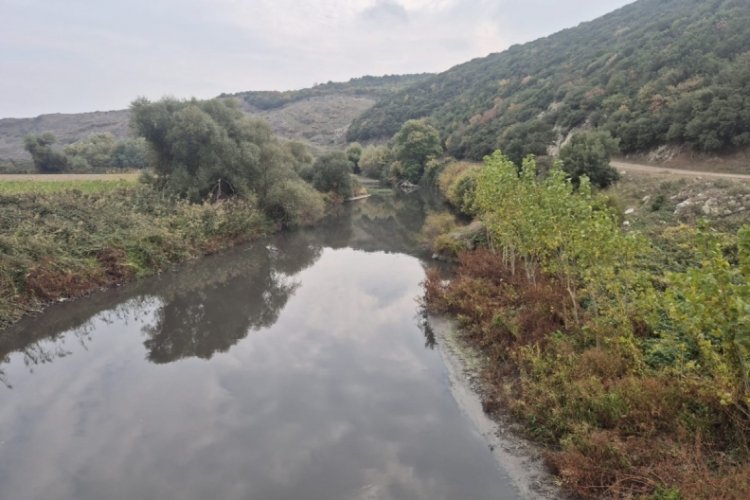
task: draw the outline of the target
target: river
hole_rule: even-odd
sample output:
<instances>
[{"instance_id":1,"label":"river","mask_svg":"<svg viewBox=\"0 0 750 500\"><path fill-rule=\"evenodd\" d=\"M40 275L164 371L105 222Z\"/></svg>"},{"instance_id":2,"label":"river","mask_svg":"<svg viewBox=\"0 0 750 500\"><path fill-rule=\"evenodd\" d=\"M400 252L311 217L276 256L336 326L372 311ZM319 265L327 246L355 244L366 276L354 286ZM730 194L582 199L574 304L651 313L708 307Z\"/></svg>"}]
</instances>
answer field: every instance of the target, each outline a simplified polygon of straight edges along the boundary
<instances>
[{"instance_id":1,"label":"river","mask_svg":"<svg viewBox=\"0 0 750 500\"><path fill-rule=\"evenodd\" d=\"M417 196L380 196L350 204L317 229L284 234L199 260L159 276L69 303L55 305L42 315L23 321L0 336L0 499L182 499L474 499L513 499L519 495L506 473L497 464L487 444L452 396L447 370L433 338L425 333L418 303L425 266L416 238L430 204Z\"/></svg>"}]
</instances>

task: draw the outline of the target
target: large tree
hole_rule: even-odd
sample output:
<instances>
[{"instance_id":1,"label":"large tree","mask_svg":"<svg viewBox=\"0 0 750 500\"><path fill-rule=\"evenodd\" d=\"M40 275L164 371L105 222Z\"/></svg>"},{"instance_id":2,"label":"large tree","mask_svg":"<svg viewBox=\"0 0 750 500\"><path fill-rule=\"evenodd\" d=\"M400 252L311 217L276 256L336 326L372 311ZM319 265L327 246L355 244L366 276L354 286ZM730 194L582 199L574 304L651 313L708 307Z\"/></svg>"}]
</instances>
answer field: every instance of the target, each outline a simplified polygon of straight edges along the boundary
<instances>
[{"instance_id":1,"label":"large tree","mask_svg":"<svg viewBox=\"0 0 750 500\"><path fill-rule=\"evenodd\" d=\"M139 99L132 104L132 126L138 134L145 138L154 154L154 166L160 185L195 201L208 197L219 198L237 194L247 195L254 194L264 201L273 183L296 175L288 163L283 161L284 152L273 136L269 127L262 122L249 119L232 101L218 100L201 101L195 100L185 101L166 99L152 103L144 99Z\"/></svg>"},{"instance_id":2,"label":"large tree","mask_svg":"<svg viewBox=\"0 0 750 500\"><path fill-rule=\"evenodd\" d=\"M401 172L404 178L413 183L417 183L421 179L426 163L431 159L442 155L443 151L438 130L422 120L408 120L393 138L393 151L395 159L401 163Z\"/></svg>"},{"instance_id":3,"label":"large tree","mask_svg":"<svg viewBox=\"0 0 750 500\"><path fill-rule=\"evenodd\" d=\"M56 140L55 136L50 133L45 133L41 135L30 135L24 138L24 147L32 157L36 169L42 173L55 173L65 171L68 167L68 158L61 152L53 149L52 147Z\"/></svg>"},{"instance_id":4,"label":"large tree","mask_svg":"<svg viewBox=\"0 0 750 500\"><path fill-rule=\"evenodd\" d=\"M325 192L333 192L344 197L348 197L352 195L352 184L351 175L353 167L345 154L340 152L334 152L322 156L317 159L313 166L313 184L316 189Z\"/></svg>"},{"instance_id":5,"label":"large tree","mask_svg":"<svg viewBox=\"0 0 750 500\"><path fill-rule=\"evenodd\" d=\"M168 98L152 103L145 99L136 100L131 107L132 112L131 127L148 142L151 150L157 185L193 201L214 200L236 195L255 198L268 214L286 224L308 222L307 218L299 216L301 211L320 212L320 195L300 179L294 168L299 161L291 150L278 142L265 122L248 118L233 101L220 99L182 101Z\"/></svg>"}]
</instances>

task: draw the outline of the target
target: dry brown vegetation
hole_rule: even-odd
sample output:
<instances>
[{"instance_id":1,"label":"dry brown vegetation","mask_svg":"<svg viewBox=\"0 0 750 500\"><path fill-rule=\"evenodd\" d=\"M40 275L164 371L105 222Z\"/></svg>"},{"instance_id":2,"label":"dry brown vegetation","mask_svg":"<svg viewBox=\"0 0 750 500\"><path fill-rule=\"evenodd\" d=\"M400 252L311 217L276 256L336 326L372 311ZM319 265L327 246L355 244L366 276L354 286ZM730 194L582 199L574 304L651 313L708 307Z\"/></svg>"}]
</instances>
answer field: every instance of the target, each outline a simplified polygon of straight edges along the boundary
<instances>
[{"instance_id":1,"label":"dry brown vegetation","mask_svg":"<svg viewBox=\"0 0 750 500\"><path fill-rule=\"evenodd\" d=\"M654 498L748 498L750 469L727 412L695 384L664 374L638 374L628 353L613 346L581 345L569 314L564 288L550 278L539 278L533 283L522 273L511 273L499 256L485 249L460 254L454 280L447 283L437 270L430 271L425 284L426 300L433 310L459 318L464 340L484 353L483 375L488 392L483 403L488 414L505 407L521 420L529 436L549 446L546 461L570 492L581 498L629 498L643 496Z\"/></svg>"},{"instance_id":2,"label":"dry brown vegetation","mask_svg":"<svg viewBox=\"0 0 750 500\"><path fill-rule=\"evenodd\" d=\"M0 192L0 328L11 323L27 312L38 310L47 303L83 296L101 287L123 282L132 278L157 272L172 264L203 255L258 236L272 229L265 215L250 202L238 199L211 204L194 204L170 198L142 184L95 191L72 189L52 191Z\"/></svg>"}]
</instances>

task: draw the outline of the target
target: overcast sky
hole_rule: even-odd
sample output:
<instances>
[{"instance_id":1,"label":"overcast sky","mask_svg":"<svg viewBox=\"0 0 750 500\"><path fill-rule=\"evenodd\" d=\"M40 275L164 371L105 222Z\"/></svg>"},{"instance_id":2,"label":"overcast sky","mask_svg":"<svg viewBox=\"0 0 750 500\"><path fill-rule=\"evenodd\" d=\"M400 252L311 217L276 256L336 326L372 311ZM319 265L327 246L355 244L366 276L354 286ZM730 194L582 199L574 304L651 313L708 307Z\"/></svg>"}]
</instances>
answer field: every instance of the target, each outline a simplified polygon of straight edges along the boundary
<instances>
[{"instance_id":1,"label":"overcast sky","mask_svg":"<svg viewBox=\"0 0 750 500\"><path fill-rule=\"evenodd\" d=\"M210 98L224 92L296 89L331 80L340 81L359 76L443 71L454 65L591 20L633 0L141 0L0 0L0 117L23 117L54 112L75 112L126 108L137 95L155 99L165 96Z\"/></svg>"}]
</instances>

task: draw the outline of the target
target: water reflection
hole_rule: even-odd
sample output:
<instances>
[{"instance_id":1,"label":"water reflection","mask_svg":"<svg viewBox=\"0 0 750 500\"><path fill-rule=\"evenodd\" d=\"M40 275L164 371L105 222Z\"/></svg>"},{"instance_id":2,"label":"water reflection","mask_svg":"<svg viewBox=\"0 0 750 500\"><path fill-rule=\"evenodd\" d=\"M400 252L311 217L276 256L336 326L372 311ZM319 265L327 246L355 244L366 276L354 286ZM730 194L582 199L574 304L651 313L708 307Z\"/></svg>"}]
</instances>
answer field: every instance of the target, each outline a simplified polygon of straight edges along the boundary
<instances>
[{"instance_id":1,"label":"water reflection","mask_svg":"<svg viewBox=\"0 0 750 500\"><path fill-rule=\"evenodd\" d=\"M73 337L85 347L92 329L91 318L96 317L108 323L134 321L147 304L161 303L155 321L143 328L148 359L155 363L166 363L193 356L208 360L216 352L225 352L252 331L271 326L297 287L293 276L316 262L323 248L352 248L370 252L387 251L424 257L417 237L429 209L439 207L439 201L432 196L396 195L371 198L365 202L342 206L322 225L314 229L281 235L260 243L229 251L181 266L175 271L115 290L98 293L90 298L56 306L40 317L26 320L0 334L0 383L13 387L2 366L10 361L10 353L20 353L31 372L36 365L49 363L72 353L64 347L64 337Z\"/></svg>"},{"instance_id":2,"label":"water reflection","mask_svg":"<svg viewBox=\"0 0 750 500\"><path fill-rule=\"evenodd\" d=\"M148 353L148 359L155 363L168 363L182 358L194 356L209 360L214 353L226 351L247 335L249 331L271 326L275 323L281 310L296 287L295 283L278 273L266 262L253 261L245 271L214 285L176 294L157 312L155 322L143 330L149 338L144 343Z\"/></svg>"},{"instance_id":3,"label":"water reflection","mask_svg":"<svg viewBox=\"0 0 750 500\"><path fill-rule=\"evenodd\" d=\"M284 235L198 261L159 277L61 306L0 335L3 374L14 389L0 392L0 498L46 499L215 498L230 499L389 499L514 498L514 490L452 399L441 359L429 329L422 336L417 298L424 273L416 234L425 217L425 204L414 197L374 199L346 208L317 230Z\"/></svg>"}]
</instances>

